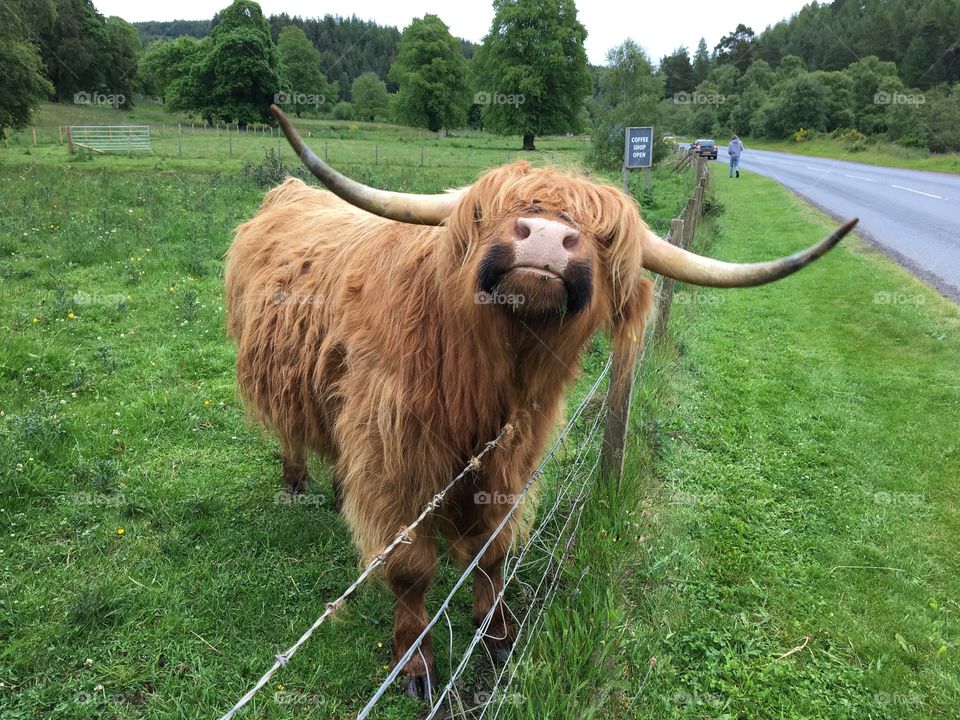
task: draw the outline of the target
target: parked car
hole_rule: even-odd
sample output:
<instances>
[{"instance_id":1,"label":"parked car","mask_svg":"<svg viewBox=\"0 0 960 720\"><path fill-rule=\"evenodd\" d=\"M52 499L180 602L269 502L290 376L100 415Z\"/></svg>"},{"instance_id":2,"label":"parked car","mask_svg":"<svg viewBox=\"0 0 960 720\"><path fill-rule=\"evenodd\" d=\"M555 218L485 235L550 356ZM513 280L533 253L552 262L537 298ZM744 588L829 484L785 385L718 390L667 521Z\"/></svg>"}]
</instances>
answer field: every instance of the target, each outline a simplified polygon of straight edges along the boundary
<instances>
[{"instance_id":1,"label":"parked car","mask_svg":"<svg viewBox=\"0 0 960 720\"><path fill-rule=\"evenodd\" d=\"M694 145L694 151L698 156L716 160L718 156L718 147L715 141L711 139L697 139Z\"/></svg>"}]
</instances>

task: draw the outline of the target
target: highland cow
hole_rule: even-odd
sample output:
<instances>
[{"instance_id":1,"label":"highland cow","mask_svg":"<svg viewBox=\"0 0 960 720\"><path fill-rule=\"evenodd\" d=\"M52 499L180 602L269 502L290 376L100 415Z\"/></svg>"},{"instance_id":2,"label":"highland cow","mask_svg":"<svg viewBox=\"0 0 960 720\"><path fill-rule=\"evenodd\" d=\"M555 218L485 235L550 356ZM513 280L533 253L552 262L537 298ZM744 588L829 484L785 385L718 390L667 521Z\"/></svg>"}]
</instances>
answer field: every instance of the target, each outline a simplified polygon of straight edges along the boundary
<instances>
[{"instance_id":1,"label":"highland cow","mask_svg":"<svg viewBox=\"0 0 960 720\"><path fill-rule=\"evenodd\" d=\"M364 561L377 554L508 421L515 430L459 484L407 545L401 545L384 566L385 581L396 597L393 651L400 659L427 625L424 596L433 576L441 534L453 558L465 564L480 550L511 506L474 501L478 493L513 497L530 475L560 413L566 389L579 371L581 354L595 332L606 327L618 347L636 346L654 299L648 270L700 285L747 286L778 280L823 255L852 227L852 222L805 252L767 263L736 265L701 257L669 244L650 231L631 198L614 187L578 175L518 162L486 172L470 187L437 196L415 196L376 190L339 175L308 150L281 112L273 110L299 157L333 193L290 179L268 193L256 217L239 227L227 259L228 334L237 342L237 382L248 406L281 440L283 482L291 492L301 492L308 482L307 457L314 453L332 464L337 498ZM519 512L482 556L474 578L473 617L478 621L490 612L502 585L502 562L518 529ZM436 680L429 637L403 669L408 694L425 697ZM510 646L513 631L503 608L496 608L485 641L493 652Z\"/></svg>"}]
</instances>

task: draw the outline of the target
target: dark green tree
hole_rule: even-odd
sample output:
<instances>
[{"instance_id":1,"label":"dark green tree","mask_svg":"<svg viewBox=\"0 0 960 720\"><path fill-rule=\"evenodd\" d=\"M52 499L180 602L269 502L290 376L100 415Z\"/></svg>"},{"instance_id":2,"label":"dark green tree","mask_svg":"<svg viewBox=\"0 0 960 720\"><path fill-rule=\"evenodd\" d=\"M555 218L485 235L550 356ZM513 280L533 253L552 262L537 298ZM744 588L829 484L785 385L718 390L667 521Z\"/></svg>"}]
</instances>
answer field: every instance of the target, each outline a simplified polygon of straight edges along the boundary
<instances>
[{"instance_id":1,"label":"dark green tree","mask_svg":"<svg viewBox=\"0 0 960 720\"><path fill-rule=\"evenodd\" d=\"M134 92L138 90L137 73L139 58L143 49L138 33L132 25L119 17L111 16L105 20L105 33L106 45L104 49L105 65L103 71L105 84L116 97L123 96L123 101L119 103L120 107L127 108L131 106Z\"/></svg>"},{"instance_id":2,"label":"dark green tree","mask_svg":"<svg viewBox=\"0 0 960 720\"><path fill-rule=\"evenodd\" d=\"M684 46L676 50L670 55L666 56L661 60L659 69L664 81L664 93L666 97L673 97L679 93L692 91L696 85L694 70L690 60L688 52Z\"/></svg>"},{"instance_id":3,"label":"dark green tree","mask_svg":"<svg viewBox=\"0 0 960 720\"><path fill-rule=\"evenodd\" d=\"M322 70L322 62L320 54L300 28L294 25L288 25L280 31L277 46L283 64L284 92L277 99L284 109L292 109L299 117L303 111L320 111L331 107L336 103L338 90L328 82Z\"/></svg>"},{"instance_id":4,"label":"dark green tree","mask_svg":"<svg viewBox=\"0 0 960 720\"><path fill-rule=\"evenodd\" d=\"M714 49L717 62L721 64L731 64L743 72L753 61L753 55L755 40L754 31L741 23L737 25L734 31L721 39Z\"/></svg>"},{"instance_id":5,"label":"dark green tree","mask_svg":"<svg viewBox=\"0 0 960 720\"><path fill-rule=\"evenodd\" d=\"M607 59L608 66L603 70L600 79L600 92L591 104L591 113L594 119L594 128L590 158L593 164L604 169L614 169L621 166L623 159L626 127L641 125L658 125L660 116L659 101L663 94L663 79L654 73L652 65L643 49L630 39L620 46L609 51ZM662 148L655 144L655 159L661 154Z\"/></svg>"},{"instance_id":6,"label":"dark green tree","mask_svg":"<svg viewBox=\"0 0 960 720\"><path fill-rule=\"evenodd\" d=\"M396 60L390 70L388 80L399 87L394 100L394 117L399 123L415 127L424 127L436 132L442 128L462 127L466 124L469 95L467 64L458 41L451 35L447 26L435 15L426 14L423 18L414 19L402 33Z\"/></svg>"},{"instance_id":7,"label":"dark green tree","mask_svg":"<svg viewBox=\"0 0 960 720\"><path fill-rule=\"evenodd\" d=\"M53 83L57 100L71 102L97 92L114 93L114 89L107 87L105 73L107 62L104 51L108 44L105 20L88 0L56 0L56 9L54 22L40 32L39 41L48 79Z\"/></svg>"},{"instance_id":8,"label":"dark green tree","mask_svg":"<svg viewBox=\"0 0 960 720\"><path fill-rule=\"evenodd\" d=\"M29 123L40 102L53 94L54 88L45 77L40 51L34 39L39 29L53 23L53 3L47 0L36 2L14 1L0 5L0 136L5 136L8 129L19 129Z\"/></svg>"},{"instance_id":9,"label":"dark green tree","mask_svg":"<svg viewBox=\"0 0 960 720\"><path fill-rule=\"evenodd\" d=\"M245 124L273 121L268 108L282 89L279 54L270 34L270 29L258 4L250 0L236 0L215 18L208 46L202 46L205 51L194 79L195 88L200 90L200 97L191 97L192 93L184 93L185 98L202 117L210 121Z\"/></svg>"},{"instance_id":10,"label":"dark green tree","mask_svg":"<svg viewBox=\"0 0 960 720\"><path fill-rule=\"evenodd\" d=\"M353 111L358 120L373 121L386 116L389 110L389 96L385 83L372 72L368 72L357 77L352 83L351 90Z\"/></svg>"},{"instance_id":11,"label":"dark green tree","mask_svg":"<svg viewBox=\"0 0 960 720\"><path fill-rule=\"evenodd\" d=\"M693 71L693 77L695 85L698 85L706 79L713 63L706 43L705 38L701 38L695 51L692 65Z\"/></svg>"},{"instance_id":12,"label":"dark green tree","mask_svg":"<svg viewBox=\"0 0 960 720\"><path fill-rule=\"evenodd\" d=\"M160 99L174 109L189 107L196 103L184 97L183 88L189 86L203 53L202 42L189 35L183 35L173 41L165 40L157 40L149 44L139 59L137 73L140 84L145 94Z\"/></svg>"},{"instance_id":13,"label":"dark green tree","mask_svg":"<svg viewBox=\"0 0 960 720\"><path fill-rule=\"evenodd\" d=\"M587 29L578 21L574 0L494 0L495 16L490 30L473 60L482 89L477 100L484 104L483 121L487 129L500 134L522 134L524 150L535 150L535 137L543 134L580 131L583 124L582 108L592 89L584 47Z\"/></svg>"},{"instance_id":14,"label":"dark green tree","mask_svg":"<svg viewBox=\"0 0 960 720\"><path fill-rule=\"evenodd\" d=\"M949 94L933 100L927 111L928 135L927 139L929 149L936 152L960 151L960 83L956 83Z\"/></svg>"}]
</instances>

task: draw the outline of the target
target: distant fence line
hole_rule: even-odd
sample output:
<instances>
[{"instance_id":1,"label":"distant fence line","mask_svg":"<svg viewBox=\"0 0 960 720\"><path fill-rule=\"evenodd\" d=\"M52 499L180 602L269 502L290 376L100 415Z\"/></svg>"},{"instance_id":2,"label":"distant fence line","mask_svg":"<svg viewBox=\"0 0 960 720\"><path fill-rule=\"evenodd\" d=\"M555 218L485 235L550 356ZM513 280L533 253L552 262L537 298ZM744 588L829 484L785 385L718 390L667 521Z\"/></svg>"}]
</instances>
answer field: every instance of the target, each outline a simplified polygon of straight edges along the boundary
<instances>
[{"instance_id":1,"label":"distant fence line","mask_svg":"<svg viewBox=\"0 0 960 720\"><path fill-rule=\"evenodd\" d=\"M430 131L405 128L397 130L397 135L378 142L365 136L371 125L354 128L348 125L305 129L304 138L313 142L316 153L328 161L342 165L352 164L397 167L471 167L482 168L513 161L528 154L517 148L465 146L480 137L471 133L444 136ZM63 146L72 153L71 128L84 127L112 128L115 133L134 127L151 141L148 150L137 145L103 148L76 138L81 149L132 155L136 153L149 154L160 158L203 159L228 157L246 160L262 159L264 153L275 147L277 155L291 153L279 129L265 124L237 125L189 123L160 124L155 123L135 126L57 126L56 130L33 127L4 139L8 148L12 141L34 147ZM568 137L567 141L578 144L586 142L583 137ZM348 137L356 131L359 137Z\"/></svg>"}]
</instances>

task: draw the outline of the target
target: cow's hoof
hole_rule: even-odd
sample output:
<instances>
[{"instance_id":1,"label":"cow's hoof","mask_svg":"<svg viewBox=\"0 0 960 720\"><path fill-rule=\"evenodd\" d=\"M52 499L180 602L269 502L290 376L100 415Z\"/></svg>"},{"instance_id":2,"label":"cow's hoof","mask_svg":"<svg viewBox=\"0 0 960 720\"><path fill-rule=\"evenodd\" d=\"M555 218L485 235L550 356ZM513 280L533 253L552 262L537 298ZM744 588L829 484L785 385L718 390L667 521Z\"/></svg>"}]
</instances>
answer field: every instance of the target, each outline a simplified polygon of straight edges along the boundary
<instances>
[{"instance_id":1,"label":"cow's hoof","mask_svg":"<svg viewBox=\"0 0 960 720\"><path fill-rule=\"evenodd\" d=\"M310 477L305 468L288 466L284 465L282 478L284 487L290 495L300 495L306 493L310 481Z\"/></svg>"},{"instance_id":2,"label":"cow's hoof","mask_svg":"<svg viewBox=\"0 0 960 720\"><path fill-rule=\"evenodd\" d=\"M431 701L435 696L437 689L437 680L436 675L432 670L425 674L408 677L405 683L405 693L409 697L425 701Z\"/></svg>"}]
</instances>

